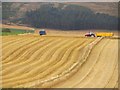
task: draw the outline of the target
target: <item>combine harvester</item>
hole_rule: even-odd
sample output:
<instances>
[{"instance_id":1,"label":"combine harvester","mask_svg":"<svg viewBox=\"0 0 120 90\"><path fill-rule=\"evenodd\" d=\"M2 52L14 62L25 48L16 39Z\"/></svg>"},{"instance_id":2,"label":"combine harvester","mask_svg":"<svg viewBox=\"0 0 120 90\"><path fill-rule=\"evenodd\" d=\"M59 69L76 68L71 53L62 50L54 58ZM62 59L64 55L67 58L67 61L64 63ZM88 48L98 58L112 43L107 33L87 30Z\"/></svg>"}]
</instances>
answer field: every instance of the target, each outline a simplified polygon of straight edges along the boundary
<instances>
[{"instance_id":1,"label":"combine harvester","mask_svg":"<svg viewBox=\"0 0 120 90\"><path fill-rule=\"evenodd\" d=\"M111 32L110 33L106 32L99 32L95 34L92 32L88 32L90 33L86 33L85 36L88 37L111 37L115 35Z\"/></svg>"}]
</instances>

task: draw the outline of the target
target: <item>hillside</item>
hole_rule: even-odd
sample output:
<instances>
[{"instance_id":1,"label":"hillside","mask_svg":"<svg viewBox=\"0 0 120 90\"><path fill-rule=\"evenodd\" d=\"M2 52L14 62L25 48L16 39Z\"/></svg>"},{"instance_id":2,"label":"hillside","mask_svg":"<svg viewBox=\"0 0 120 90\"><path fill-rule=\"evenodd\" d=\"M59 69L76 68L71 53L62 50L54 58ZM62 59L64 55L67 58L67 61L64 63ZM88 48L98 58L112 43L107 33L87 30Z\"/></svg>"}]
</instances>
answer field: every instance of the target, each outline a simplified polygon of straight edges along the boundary
<instances>
[{"instance_id":1,"label":"hillside","mask_svg":"<svg viewBox=\"0 0 120 90\"><path fill-rule=\"evenodd\" d=\"M99 13L103 13L108 14L114 16L118 16L118 3L114 2L94 2L88 3L84 2L86 3L83 2L81 3L70 3L73 4L78 5L90 8L90 9L96 13L99 12ZM68 4L70 4L69 2Z\"/></svg>"},{"instance_id":2,"label":"hillside","mask_svg":"<svg viewBox=\"0 0 120 90\"><path fill-rule=\"evenodd\" d=\"M3 9L3 23L6 24L15 24L29 26L40 28L45 28L64 29L92 29L90 28L95 29L97 28L102 29L116 29L117 18L118 6L116 2L112 3L108 2L104 3L101 2L97 3L60 3L40 3L36 2L28 3L19 3L15 2L13 3L2 3ZM81 25L81 26L78 25L82 24Z\"/></svg>"}]
</instances>

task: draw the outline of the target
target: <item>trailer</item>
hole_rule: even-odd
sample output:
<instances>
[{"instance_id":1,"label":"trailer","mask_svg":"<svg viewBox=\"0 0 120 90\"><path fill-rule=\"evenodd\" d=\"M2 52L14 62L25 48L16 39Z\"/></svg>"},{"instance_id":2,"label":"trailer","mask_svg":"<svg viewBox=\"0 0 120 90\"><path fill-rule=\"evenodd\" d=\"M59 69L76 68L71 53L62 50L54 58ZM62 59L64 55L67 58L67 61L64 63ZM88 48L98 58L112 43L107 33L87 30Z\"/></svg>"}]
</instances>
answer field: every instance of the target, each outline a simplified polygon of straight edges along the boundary
<instances>
[{"instance_id":1,"label":"trailer","mask_svg":"<svg viewBox=\"0 0 120 90\"><path fill-rule=\"evenodd\" d=\"M95 34L97 35L95 36L100 37L111 37L115 35L111 32L110 33L106 32L100 32Z\"/></svg>"},{"instance_id":2,"label":"trailer","mask_svg":"<svg viewBox=\"0 0 120 90\"><path fill-rule=\"evenodd\" d=\"M111 32L110 33L108 32L99 32L95 34L92 32L88 32L90 33L86 33L85 36L88 37L111 37L115 35Z\"/></svg>"}]
</instances>

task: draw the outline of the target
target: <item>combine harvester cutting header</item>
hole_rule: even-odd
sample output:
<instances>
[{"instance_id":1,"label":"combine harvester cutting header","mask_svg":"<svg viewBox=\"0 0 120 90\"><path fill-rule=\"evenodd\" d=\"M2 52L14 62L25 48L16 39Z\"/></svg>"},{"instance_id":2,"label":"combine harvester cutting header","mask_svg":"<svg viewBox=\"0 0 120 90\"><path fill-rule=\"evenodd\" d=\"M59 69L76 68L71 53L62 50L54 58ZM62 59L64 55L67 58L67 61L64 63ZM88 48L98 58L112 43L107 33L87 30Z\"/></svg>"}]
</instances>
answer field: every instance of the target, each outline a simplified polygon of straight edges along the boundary
<instances>
[{"instance_id":1,"label":"combine harvester cutting header","mask_svg":"<svg viewBox=\"0 0 120 90\"><path fill-rule=\"evenodd\" d=\"M111 31L111 33L105 32L99 32L95 34L92 32L88 32L90 33L86 33L85 36L88 37L112 37L114 35Z\"/></svg>"}]
</instances>

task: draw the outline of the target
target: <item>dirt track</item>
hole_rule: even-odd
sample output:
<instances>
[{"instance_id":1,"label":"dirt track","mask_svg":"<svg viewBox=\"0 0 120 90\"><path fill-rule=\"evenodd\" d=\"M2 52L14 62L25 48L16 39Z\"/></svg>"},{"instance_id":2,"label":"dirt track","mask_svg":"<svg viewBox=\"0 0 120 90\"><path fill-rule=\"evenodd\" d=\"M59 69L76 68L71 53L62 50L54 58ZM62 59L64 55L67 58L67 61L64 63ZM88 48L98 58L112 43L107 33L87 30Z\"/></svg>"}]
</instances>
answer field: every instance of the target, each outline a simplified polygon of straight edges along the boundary
<instances>
[{"instance_id":1,"label":"dirt track","mask_svg":"<svg viewBox=\"0 0 120 90\"><path fill-rule=\"evenodd\" d=\"M2 57L2 86L5 87L53 87L57 88L61 87L78 88L110 88L119 87L117 86L118 76L118 45L118 39L103 39L95 45L94 46L90 52L89 57L84 60L85 62L82 61L82 57L86 49L86 47L90 47L91 43L98 39L99 38L93 38L67 37L58 37L60 36L54 37L51 36L49 37L31 36L27 35L29 36L7 36L3 37L2 50L3 50ZM77 67L79 68L74 72L69 71L68 75L61 75L65 72L63 71L69 70L77 61L81 62L81 66Z\"/></svg>"}]
</instances>

